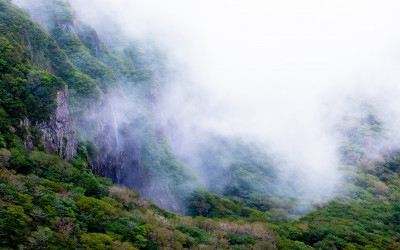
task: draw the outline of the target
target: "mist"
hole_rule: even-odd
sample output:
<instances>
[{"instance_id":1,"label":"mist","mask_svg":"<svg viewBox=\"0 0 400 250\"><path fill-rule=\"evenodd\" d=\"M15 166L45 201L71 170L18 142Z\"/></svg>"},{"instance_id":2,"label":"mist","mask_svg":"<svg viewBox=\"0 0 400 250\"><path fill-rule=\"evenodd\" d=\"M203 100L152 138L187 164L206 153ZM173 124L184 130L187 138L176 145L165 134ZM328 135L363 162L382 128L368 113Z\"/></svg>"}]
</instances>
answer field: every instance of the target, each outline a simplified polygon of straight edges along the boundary
<instances>
[{"instance_id":1,"label":"mist","mask_svg":"<svg viewBox=\"0 0 400 250\"><path fill-rule=\"evenodd\" d=\"M343 139L334 129L344 113L358 110L349 100L375 103L377 114L393 136L393 141L397 144L400 134L395 128L399 126L400 108L400 55L398 47L400 39L399 18L400 3L396 1L279 1L204 1L118 0L114 1L98 0L70 0L71 4L79 19L95 28L106 43L110 33L118 33L135 41L145 49L154 46L167 57L165 64L169 75L163 79L163 92L160 98L160 117L174 152L196 172L201 182L205 184L212 173L205 172L199 148L213 146L210 137L239 138L250 144L256 145L272 158L279 168L278 179L283 184L297 178L304 185L294 195L327 199L336 194L341 176L338 170L339 160L338 150ZM226 166L231 160L227 157Z\"/></svg>"}]
</instances>

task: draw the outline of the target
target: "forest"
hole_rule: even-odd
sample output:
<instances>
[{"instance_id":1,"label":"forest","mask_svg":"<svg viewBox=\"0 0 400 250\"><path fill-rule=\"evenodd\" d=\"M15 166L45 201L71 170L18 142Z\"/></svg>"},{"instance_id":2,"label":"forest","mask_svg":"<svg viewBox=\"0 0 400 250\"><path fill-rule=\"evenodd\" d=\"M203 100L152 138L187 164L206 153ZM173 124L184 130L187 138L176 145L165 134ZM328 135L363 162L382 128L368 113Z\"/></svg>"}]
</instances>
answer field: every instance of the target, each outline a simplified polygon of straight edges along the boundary
<instances>
[{"instance_id":1,"label":"forest","mask_svg":"<svg viewBox=\"0 0 400 250\"><path fill-rule=\"evenodd\" d=\"M143 51L138 44L123 36L103 42L93 28L77 20L67 0L43 0L44 7L22 9L9 0L0 0L0 249L293 249L400 249L400 147L391 140L391 133L382 122L373 103L359 103L356 111L342 115L335 128L341 136L339 156L340 185L333 198L313 200L311 196L299 197L302 181L293 177L284 186L278 177L280 163L259 146L242 139L211 134L198 152L200 160L194 163L203 166L201 174L212 173L205 183L191 167L191 162L180 158L170 145L167 128L162 126L157 112L158 96L167 83L161 79L169 74L163 55L157 50ZM103 120L103 108L96 109L96 105L103 105L115 95L121 99L135 99L134 109L122 109L122 113L131 120L116 128L117 114L112 121ZM62 111L71 117L74 135L44 140L54 130L58 133L63 130L48 124L66 122L58 119L60 102L59 93L68 93L68 111ZM54 153L49 150L48 143L54 144ZM381 157L370 157L379 151Z\"/></svg>"}]
</instances>

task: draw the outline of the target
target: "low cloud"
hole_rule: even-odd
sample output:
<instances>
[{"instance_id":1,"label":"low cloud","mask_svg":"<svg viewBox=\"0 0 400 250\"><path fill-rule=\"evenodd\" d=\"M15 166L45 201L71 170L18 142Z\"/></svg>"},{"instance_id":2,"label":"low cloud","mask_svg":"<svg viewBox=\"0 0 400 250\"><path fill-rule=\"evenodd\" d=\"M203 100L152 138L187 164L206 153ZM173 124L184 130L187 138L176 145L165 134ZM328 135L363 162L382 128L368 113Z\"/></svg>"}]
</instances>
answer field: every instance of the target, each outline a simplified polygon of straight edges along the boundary
<instances>
[{"instance_id":1,"label":"low cloud","mask_svg":"<svg viewBox=\"0 0 400 250\"><path fill-rule=\"evenodd\" d=\"M135 40L154 45L167 55L171 74L162 96L162 112L165 124L174 123L175 132L170 136L171 142L178 154L188 158L205 134L215 134L227 137L239 137L255 142L279 159L286 159L281 166L283 173L300 170L297 178L304 179L305 191L322 197L331 196L340 177L337 168L339 163L338 150L341 139L332 127L341 119L342 114L351 108L346 100L351 99L367 100L377 105L379 116L396 138L400 138L395 128L399 124L400 106L400 55L399 51L400 31L400 3L396 1L254 1L222 0L217 1L137 0L70 0L78 17L98 30L105 40L114 29Z\"/></svg>"}]
</instances>

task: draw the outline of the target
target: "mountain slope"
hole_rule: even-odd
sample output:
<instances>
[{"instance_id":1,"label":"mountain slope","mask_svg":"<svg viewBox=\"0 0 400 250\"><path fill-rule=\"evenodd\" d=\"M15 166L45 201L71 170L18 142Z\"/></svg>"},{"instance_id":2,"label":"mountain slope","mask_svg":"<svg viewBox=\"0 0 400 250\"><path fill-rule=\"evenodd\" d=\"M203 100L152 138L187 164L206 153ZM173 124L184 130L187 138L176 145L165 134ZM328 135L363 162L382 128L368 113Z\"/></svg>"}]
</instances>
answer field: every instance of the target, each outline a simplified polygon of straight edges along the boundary
<instances>
[{"instance_id":1,"label":"mountain slope","mask_svg":"<svg viewBox=\"0 0 400 250\"><path fill-rule=\"evenodd\" d=\"M76 20L66 1L56 0L47 1L43 0L34 2L18 1L35 18L43 25L65 54L78 72L86 77L94 87L93 93L98 93L91 98L89 93L80 95L74 91L80 91L76 85L70 79L58 74L69 86L71 95L70 109L77 129L79 145L87 148L90 159L89 166L95 173L112 178L116 182L132 188L138 188L145 197L151 197L160 205L175 211L184 211L183 196L191 190L186 183L196 181L185 165L178 161L171 151L158 122L157 104L159 81L155 76L161 74L161 62L151 63L133 47L132 43L127 42L122 45L110 45L117 55L113 54L103 42L92 28ZM155 57L150 53L145 53L148 58Z\"/></svg>"},{"instance_id":2,"label":"mountain slope","mask_svg":"<svg viewBox=\"0 0 400 250\"><path fill-rule=\"evenodd\" d=\"M7 1L0 1L0 245L5 248L114 249L181 249L185 248L236 249L398 249L400 238L400 214L399 147L391 142L391 138L372 110L363 110L345 118L338 128L345 138L341 152L342 189L333 201L314 203L311 212L300 218L304 211L296 210L297 201L287 196L276 177L279 165L253 145L248 145L242 141L214 137L216 148L207 148L207 142L200 153L204 174L216 174L203 189L189 168L181 162L171 149L159 121L157 110L163 72L162 59L155 53L139 53L132 42L104 44L93 29L76 21L65 1L43 1L32 14L45 28L34 22L26 13ZM193 217L186 217L168 212L157 205L172 211L186 212ZM301 181L292 180L292 189L301 188ZM155 203L140 196L138 191L126 188L139 188L143 196L154 199ZM46 7L47 15L37 15L43 12ZM381 144L391 146L382 150ZM233 159L227 165L225 158Z\"/></svg>"}]
</instances>

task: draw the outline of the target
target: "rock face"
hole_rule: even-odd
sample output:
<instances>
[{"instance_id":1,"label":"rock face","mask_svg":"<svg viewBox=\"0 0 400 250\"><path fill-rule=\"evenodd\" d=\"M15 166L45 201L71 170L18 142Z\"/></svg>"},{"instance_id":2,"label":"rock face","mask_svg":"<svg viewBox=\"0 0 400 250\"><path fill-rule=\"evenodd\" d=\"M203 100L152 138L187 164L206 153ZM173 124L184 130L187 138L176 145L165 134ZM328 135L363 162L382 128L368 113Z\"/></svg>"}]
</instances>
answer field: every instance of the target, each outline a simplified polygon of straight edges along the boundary
<instances>
[{"instance_id":1,"label":"rock face","mask_svg":"<svg viewBox=\"0 0 400 250\"><path fill-rule=\"evenodd\" d=\"M45 147L49 152L53 154L57 154L61 158L66 159L67 161L71 160L74 156L76 152L77 146L77 140L74 128L68 107L69 101L68 94L68 90L66 86L64 90L57 93L57 108L55 114L51 117L49 122L45 122L38 124L34 127L39 129L43 132L43 136L42 141Z\"/></svg>"},{"instance_id":2,"label":"rock face","mask_svg":"<svg viewBox=\"0 0 400 250\"><path fill-rule=\"evenodd\" d=\"M121 184L125 184L128 179L135 184L135 188L143 190L146 182L145 175L141 162L141 150L139 137L139 132L126 121L125 112L120 110L120 108L115 106L109 95L105 94L101 94L99 100L87 108L87 115L77 120L77 124L83 136L92 140L98 147L99 154L90 156L92 165L90 167L96 174L111 178L116 183Z\"/></svg>"},{"instance_id":3,"label":"rock face","mask_svg":"<svg viewBox=\"0 0 400 250\"><path fill-rule=\"evenodd\" d=\"M88 140L91 140L98 147L97 154L93 155L89 154L91 162L89 167L95 173L99 175L111 178L113 182L131 188L138 189L143 197L150 198L159 206L168 210L178 212L182 212L184 206L179 203L174 184L168 184L167 177L156 171L152 164L164 164L157 162L168 157L165 154L163 158L155 155L154 150L162 154L168 153L161 148L163 133L155 117L151 123L155 123L151 129L154 136L152 137L145 131L150 126L147 119L138 114L144 111L136 105L136 109L130 104L131 100L127 97L102 94L98 100L89 107L87 106L86 115L76 120L81 135ZM146 102L145 112L147 114L156 109Z\"/></svg>"},{"instance_id":4,"label":"rock face","mask_svg":"<svg viewBox=\"0 0 400 250\"><path fill-rule=\"evenodd\" d=\"M99 99L89 107L87 107L88 115L78 118L78 126L81 132L86 138L90 138L99 148L100 155L91 155L92 166L90 166L95 173L112 178L114 182L118 182L117 177L121 168L125 165L125 160L122 156L122 152L118 144L118 133L112 118L110 119L112 112L109 100L109 96L105 94L101 94Z\"/></svg>"}]
</instances>

